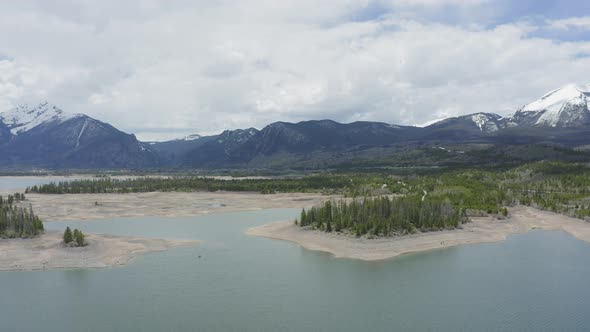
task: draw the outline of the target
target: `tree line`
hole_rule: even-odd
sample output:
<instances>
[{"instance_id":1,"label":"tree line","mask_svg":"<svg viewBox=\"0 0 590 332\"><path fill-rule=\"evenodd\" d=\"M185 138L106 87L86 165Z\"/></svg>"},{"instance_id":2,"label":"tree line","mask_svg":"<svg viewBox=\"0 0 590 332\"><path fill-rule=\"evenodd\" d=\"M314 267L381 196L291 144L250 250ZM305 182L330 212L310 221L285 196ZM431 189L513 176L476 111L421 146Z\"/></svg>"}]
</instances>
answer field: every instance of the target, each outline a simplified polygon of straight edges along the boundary
<instances>
[{"instance_id":1,"label":"tree line","mask_svg":"<svg viewBox=\"0 0 590 332\"><path fill-rule=\"evenodd\" d=\"M17 193L13 195L9 195L5 198L0 195L0 237L5 238L29 238L34 237L44 232L43 224L40 218L34 214L32 207L25 207L20 204L25 198L25 194Z\"/></svg>"},{"instance_id":2,"label":"tree line","mask_svg":"<svg viewBox=\"0 0 590 332\"><path fill-rule=\"evenodd\" d=\"M339 232L344 231L353 232L357 237L367 234L377 236L386 236L406 234L418 231L422 232L447 229L453 229L468 221L464 210L454 208L450 202L445 200L428 200L422 201L420 197L413 196L405 197L383 197L366 197L362 199L357 199L333 201L327 201L321 205L307 210L303 209L300 218L294 222L303 228L307 226L327 232Z\"/></svg>"},{"instance_id":3,"label":"tree line","mask_svg":"<svg viewBox=\"0 0 590 332\"><path fill-rule=\"evenodd\" d=\"M319 192L343 189L351 185L349 177L337 175L320 175L297 178L263 179L234 179L228 180L212 178L194 177L175 177L161 178L147 177L123 179L106 178L96 179L88 179L54 182L48 184L31 186L26 189L25 193L60 194L112 193L135 193L161 191L165 192L176 191L182 192L201 191L233 191L240 192L245 191L265 193L286 192Z\"/></svg>"}]
</instances>

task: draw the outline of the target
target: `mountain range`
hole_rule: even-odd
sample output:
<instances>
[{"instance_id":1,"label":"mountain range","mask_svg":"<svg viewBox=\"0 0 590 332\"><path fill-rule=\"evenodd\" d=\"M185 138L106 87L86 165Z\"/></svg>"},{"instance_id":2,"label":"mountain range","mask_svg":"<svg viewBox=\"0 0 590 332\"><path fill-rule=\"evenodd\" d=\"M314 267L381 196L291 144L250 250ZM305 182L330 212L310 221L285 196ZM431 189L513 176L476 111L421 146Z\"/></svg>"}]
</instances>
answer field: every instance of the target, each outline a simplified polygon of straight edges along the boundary
<instances>
[{"instance_id":1,"label":"mountain range","mask_svg":"<svg viewBox=\"0 0 590 332\"><path fill-rule=\"evenodd\" d=\"M82 114L70 114L47 102L31 107L24 105L0 114L0 168L9 169L23 168L70 169L231 168L299 168L395 166L463 164L474 164L490 162L503 158L507 161L572 158L586 160L586 150L590 143L590 85L568 85L552 91L517 110L512 116L506 117L491 113L478 113L445 119L425 127L405 126L363 121L344 124L329 120L304 121L299 123L275 122L259 130L253 128L225 131L218 135L208 136L191 135L181 139L163 142L139 142L134 135L125 133L108 124Z\"/></svg>"}]
</instances>

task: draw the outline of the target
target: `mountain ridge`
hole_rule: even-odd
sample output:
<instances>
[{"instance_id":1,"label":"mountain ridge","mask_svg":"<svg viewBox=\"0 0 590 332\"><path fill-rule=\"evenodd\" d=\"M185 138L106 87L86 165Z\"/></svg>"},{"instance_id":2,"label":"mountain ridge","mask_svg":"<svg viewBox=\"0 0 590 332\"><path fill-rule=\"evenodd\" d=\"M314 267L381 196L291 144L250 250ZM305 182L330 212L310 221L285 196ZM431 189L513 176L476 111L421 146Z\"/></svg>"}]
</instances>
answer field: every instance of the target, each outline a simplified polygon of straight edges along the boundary
<instances>
[{"instance_id":1,"label":"mountain ridge","mask_svg":"<svg viewBox=\"0 0 590 332\"><path fill-rule=\"evenodd\" d=\"M259 130L254 128L226 130L217 135L203 136L196 134L164 142L139 142L133 134L125 133L108 124L82 114L70 114L46 102L34 107L24 105L0 114L0 154L9 156L0 162L0 168L13 166L63 168L133 168L178 167L184 168L255 167L313 161L319 156L330 163L353 156L371 158L371 151L393 151L413 149L422 146L435 146L443 144L547 144L572 149L590 144L590 112L587 98L590 98L590 85L568 85L552 91L519 109L511 116L480 112L444 119L424 127L402 126L380 122L362 121L342 123L327 119L302 121L294 123L280 121L272 123Z\"/></svg>"}]
</instances>

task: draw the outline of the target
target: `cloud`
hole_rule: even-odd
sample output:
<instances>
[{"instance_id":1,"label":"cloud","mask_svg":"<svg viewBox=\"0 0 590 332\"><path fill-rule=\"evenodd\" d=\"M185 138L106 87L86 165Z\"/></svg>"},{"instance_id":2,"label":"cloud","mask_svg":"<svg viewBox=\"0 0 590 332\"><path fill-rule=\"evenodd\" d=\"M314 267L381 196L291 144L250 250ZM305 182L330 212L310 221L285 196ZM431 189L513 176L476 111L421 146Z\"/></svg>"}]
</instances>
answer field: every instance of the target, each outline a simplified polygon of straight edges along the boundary
<instances>
[{"instance_id":1,"label":"cloud","mask_svg":"<svg viewBox=\"0 0 590 332\"><path fill-rule=\"evenodd\" d=\"M23 0L0 12L2 54L11 54L9 59L0 59L0 106L4 109L23 102L35 103L46 99L71 112L82 112L108 122L143 139L163 139L194 133L214 133L229 128L261 127L271 122L329 118L340 121L371 120L403 124L424 123L437 118L483 111L506 113L568 82L585 82L590 59L579 54L590 54L590 43L580 40L564 42L531 34L540 27L519 19L500 24L473 24L473 17L489 17L491 1L379 1L329 0L320 2L308 0L261 1L116 1L56 1L50 6L44 1Z\"/></svg>"},{"instance_id":2,"label":"cloud","mask_svg":"<svg viewBox=\"0 0 590 332\"><path fill-rule=\"evenodd\" d=\"M590 16L584 16L582 17L574 17L563 19L550 21L549 24L550 28L561 30L581 29L586 30L590 30Z\"/></svg>"}]
</instances>

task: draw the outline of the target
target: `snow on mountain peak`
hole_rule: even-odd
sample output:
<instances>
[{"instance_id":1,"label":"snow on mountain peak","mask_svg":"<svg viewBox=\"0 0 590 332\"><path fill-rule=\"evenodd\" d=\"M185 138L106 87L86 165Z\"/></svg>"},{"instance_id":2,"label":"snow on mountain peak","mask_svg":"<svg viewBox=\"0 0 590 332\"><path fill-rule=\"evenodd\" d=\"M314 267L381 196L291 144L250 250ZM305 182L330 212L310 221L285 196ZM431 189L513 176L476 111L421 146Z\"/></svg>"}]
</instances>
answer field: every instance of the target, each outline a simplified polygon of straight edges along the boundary
<instances>
[{"instance_id":1,"label":"snow on mountain peak","mask_svg":"<svg viewBox=\"0 0 590 332\"><path fill-rule=\"evenodd\" d=\"M14 136L32 129L42 124L55 121L63 122L75 117L80 116L80 114L68 114L56 106L52 105L47 102L45 102L33 107L26 105L20 105L13 109L2 113L0 113L0 119L10 130Z\"/></svg>"},{"instance_id":2,"label":"snow on mountain peak","mask_svg":"<svg viewBox=\"0 0 590 332\"><path fill-rule=\"evenodd\" d=\"M480 131L490 132L497 131L498 127L496 123L494 121L502 118L495 119L491 116L489 114L481 113L476 113L471 116L471 120L480 128Z\"/></svg>"},{"instance_id":3,"label":"snow on mountain peak","mask_svg":"<svg viewBox=\"0 0 590 332\"><path fill-rule=\"evenodd\" d=\"M201 135L196 134L193 134L189 135L183 138L182 140L187 141L191 141L196 140L201 138Z\"/></svg>"},{"instance_id":4,"label":"snow on mountain peak","mask_svg":"<svg viewBox=\"0 0 590 332\"><path fill-rule=\"evenodd\" d=\"M588 110L588 99L590 96L590 84L582 85L569 84L561 88L549 92L539 99L531 103L524 106L521 110L521 112L543 112L535 124L543 124L552 126L556 126L561 119L562 115L565 111L571 112L572 108L580 110Z\"/></svg>"},{"instance_id":5,"label":"snow on mountain peak","mask_svg":"<svg viewBox=\"0 0 590 332\"><path fill-rule=\"evenodd\" d=\"M200 139L202 136L198 134L193 134L180 138L173 139L173 141L191 141Z\"/></svg>"}]
</instances>

